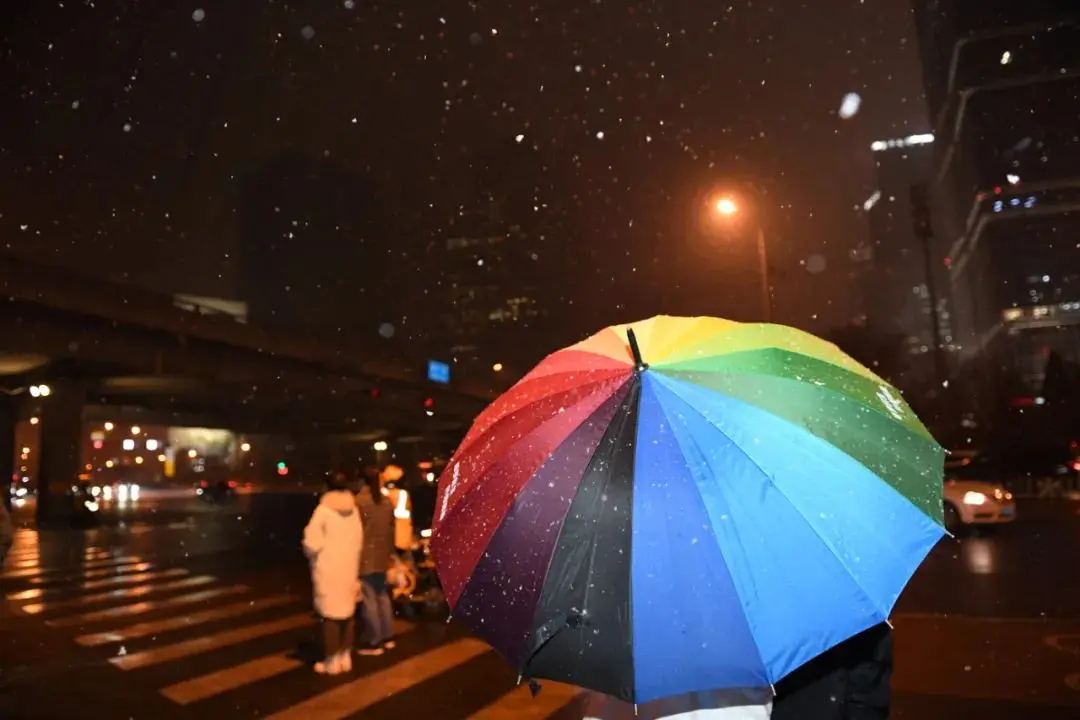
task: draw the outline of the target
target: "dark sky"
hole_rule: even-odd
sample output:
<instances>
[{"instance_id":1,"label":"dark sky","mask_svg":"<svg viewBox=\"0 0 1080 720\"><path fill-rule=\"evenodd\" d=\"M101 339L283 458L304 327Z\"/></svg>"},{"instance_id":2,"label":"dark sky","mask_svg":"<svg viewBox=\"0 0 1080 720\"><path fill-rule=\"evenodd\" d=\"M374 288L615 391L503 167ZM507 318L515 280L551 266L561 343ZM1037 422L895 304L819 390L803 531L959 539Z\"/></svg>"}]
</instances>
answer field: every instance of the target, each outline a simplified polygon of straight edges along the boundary
<instances>
[{"instance_id":1,"label":"dark sky","mask_svg":"<svg viewBox=\"0 0 1080 720\"><path fill-rule=\"evenodd\" d=\"M756 316L756 263L749 235L705 238L693 220L696 197L731 178L753 178L771 191L765 210L778 286L777 320L821 331L856 314L847 251L862 238L863 222L852 209L870 190L870 140L926 130L906 0L825 0L750 2L567 0L516 2L326 0L290 3L266 0L4 2L0 94L6 125L0 136L0 236L8 250L165 290L228 294L236 284L239 180L287 151L328 159L370 179L400 235L387 260L412 295L438 284L437 268L425 267L425 243L471 195L478 168L509 151L533 154L512 182L520 188L542 186L543 204L573 227L573 263L544 282L551 297L575 306L582 329L660 312ZM850 121L836 117L847 92L862 95L862 110ZM818 254L826 268L815 275L799 264ZM562 252L552 239L538 252Z\"/></svg>"}]
</instances>

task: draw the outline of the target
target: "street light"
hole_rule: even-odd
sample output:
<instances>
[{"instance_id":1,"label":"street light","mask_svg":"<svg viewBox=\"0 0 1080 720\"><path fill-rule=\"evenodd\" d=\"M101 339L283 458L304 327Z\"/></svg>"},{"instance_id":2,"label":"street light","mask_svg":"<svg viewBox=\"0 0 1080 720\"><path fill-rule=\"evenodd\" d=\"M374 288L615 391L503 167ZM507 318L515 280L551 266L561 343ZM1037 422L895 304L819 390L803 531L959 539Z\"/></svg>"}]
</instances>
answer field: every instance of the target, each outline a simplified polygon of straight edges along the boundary
<instances>
[{"instance_id":1,"label":"street light","mask_svg":"<svg viewBox=\"0 0 1080 720\"><path fill-rule=\"evenodd\" d=\"M250 451L251 447L250 443L246 442L243 442L240 446L240 451L246 453Z\"/></svg>"},{"instance_id":2,"label":"street light","mask_svg":"<svg viewBox=\"0 0 1080 720\"><path fill-rule=\"evenodd\" d=\"M377 452L385 452L388 448L388 442L381 440L377 441L373 444L373 449Z\"/></svg>"},{"instance_id":3,"label":"street light","mask_svg":"<svg viewBox=\"0 0 1080 720\"><path fill-rule=\"evenodd\" d=\"M765 239L764 224L760 216L760 208L758 208L758 218L756 218L757 234L756 240L759 259L759 270L761 281L761 299L763 318L764 322L771 322L771 297L767 256L767 248ZM724 195L717 198L713 204L714 213L727 222L740 212L740 206L732 197Z\"/></svg>"},{"instance_id":4,"label":"street light","mask_svg":"<svg viewBox=\"0 0 1080 720\"><path fill-rule=\"evenodd\" d=\"M726 196L718 199L715 204L715 209L720 215L729 216L736 214L738 211L738 207L734 200Z\"/></svg>"},{"instance_id":5,"label":"street light","mask_svg":"<svg viewBox=\"0 0 1080 720\"><path fill-rule=\"evenodd\" d=\"M492 366L492 370L497 373L503 371L504 367L502 363L496 363Z\"/></svg>"}]
</instances>

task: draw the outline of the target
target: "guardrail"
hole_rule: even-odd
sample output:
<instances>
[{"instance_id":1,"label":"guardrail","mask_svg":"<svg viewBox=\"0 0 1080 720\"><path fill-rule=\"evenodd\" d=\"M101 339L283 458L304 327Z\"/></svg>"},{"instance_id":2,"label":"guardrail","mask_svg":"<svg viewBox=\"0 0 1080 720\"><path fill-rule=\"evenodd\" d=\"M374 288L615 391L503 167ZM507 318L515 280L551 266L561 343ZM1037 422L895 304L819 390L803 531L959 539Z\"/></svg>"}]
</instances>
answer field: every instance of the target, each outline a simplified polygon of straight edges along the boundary
<instances>
[{"instance_id":1,"label":"guardrail","mask_svg":"<svg viewBox=\"0 0 1080 720\"><path fill-rule=\"evenodd\" d=\"M1018 498L1031 499L1054 499L1069 498L1080 499L1080 477L1073 476L1061 478L1039 477L1028 477L1016 478L1003 481L1003 485Z\"/></svg>"}]
</instances>

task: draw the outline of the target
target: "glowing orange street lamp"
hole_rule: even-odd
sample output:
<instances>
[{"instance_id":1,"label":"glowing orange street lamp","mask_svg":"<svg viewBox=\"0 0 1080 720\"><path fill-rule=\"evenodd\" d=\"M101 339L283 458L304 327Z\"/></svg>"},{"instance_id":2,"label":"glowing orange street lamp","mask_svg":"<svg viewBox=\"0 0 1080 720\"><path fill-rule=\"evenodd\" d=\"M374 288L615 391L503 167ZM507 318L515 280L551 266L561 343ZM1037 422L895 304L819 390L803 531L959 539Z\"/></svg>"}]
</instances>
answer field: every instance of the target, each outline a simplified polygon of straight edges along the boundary
<instances>
[{"instance_id":1,"label":"glowing orange street lamp","mask_svg":"<svg viewBox=\"0 0 1080 720\"><path fill-rule=\"evenodd\" d=\"M736 214L738 211L738 206L730 197L720 197L715 204L715 209L718 214L725 216L730 216Z\"/></svg>"},{"instance_id":2,"label":"glowing orange street lamp","mask_svg":"<svg viewBox=\"0 0 1080 720\"><path fill-rule=\"evenodd\" d=\"M767 249L764 230L764 225L760 217L757 220L757 247L760 266L763 322L771 322L771 296L767 257ZM721 196L715 200L713 207L716 214L726 219L730 218L739 213L739 206L734 199L729 196Z\"/></svg>"}]
</instances>

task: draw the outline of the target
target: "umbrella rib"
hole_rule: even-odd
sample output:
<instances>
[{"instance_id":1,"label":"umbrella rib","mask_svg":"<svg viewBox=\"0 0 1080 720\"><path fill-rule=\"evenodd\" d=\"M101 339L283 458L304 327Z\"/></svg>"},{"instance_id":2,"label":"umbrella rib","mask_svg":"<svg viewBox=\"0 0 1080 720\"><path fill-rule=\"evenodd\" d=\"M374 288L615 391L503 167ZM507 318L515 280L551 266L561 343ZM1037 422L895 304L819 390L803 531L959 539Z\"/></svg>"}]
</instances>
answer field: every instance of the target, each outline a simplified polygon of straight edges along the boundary
<instances>
[{"instance_id":1,"label":"umbrella rib","mask_svg":"<svg viewBox=\"0 0 1080 720\"><path fill-rule=\"evenodd\" d=\"M892 422L910 436L939 448L941 447L934 438L927 434L920 433L885 413L880 409L868 404L857 398L838 391L826 385L814 385L823 391L849 400ZM780 375L765 372L697 369L691 370L667 370L657 367L657 371L667 375L690 374L696 373L718 375L750 375L769 378L784 382L801 383L802 381ZM859 376L846 369L839 366L833 366L838 369L853 375ZM758 406L743 400L756 407Z\"/></svg>"},{"instance_id":2,"label":"umbrella rib","mask_svg":"<svg viewBox=\"0 0 1080 720\"><path fill-rule=\"evenodd\" d=\"M681 402L727 438L733 447L756 467L767 481L788 503L804 521L814 534L834 556L859 590L881 615L883 620L889 617L861 584L848 565L829 541L825 539L802 511L776 483L768 472L707 416L680 396L675 394ZM777 417L780 421L796 426L785 419ZM742 402L734 398L730 398L735 402Z\"/></svg>"},{"instance_id":3,"label":"umbrella rib","mask_svg":"<svg viewBox=\"0 0 1080 720\"><path fill-rule=\"evenodd\" d=\"M757 638L748 612L739 593L735 591L735 595L749 631L754 642L754 649L767 678L769 674L768 668L757 642ZM725 553L715 530L710 522L707 530L712 536L723 560L726 572L731 573ZM659 409L670 426L674 426L675 422L669 414L664 402L657 397ZM691 433L687 432L686 437L701 457L705 457L703 450ZM676 443L681 445L682 440L679 435L675 435ZM704 500L698 491L699 499L704 507ZM685 404L689 404L680 398L678 399ZM731 578L733 586L735 585L734 578ZM708 511L706 507L705 511L707 517Z\"/></svg>"},{"instance_id":4,"label":"umbrella rib","mask_svg":"<svg viewBox=\"0 0 1080 720\"><path fill-rule=\"evenodd\" d=\"M615 376L567 389L563 392L567 393L592 385L592 389L570 404L569 407L575 407L591 400L599 392L603 392L610 388L610 395L617 394L630 378L629 372L626 378ZM465 501L478 487L482 487L482 481L492 469L506 458L511 453L509 449L501 453L480 473L472 484L460 491L458 498L447 510L447 515L441 523L451 519L456 509L462 506ZM531 430L516 440L510 447L515 446L556 416L553 415L534 425ZM496 423L500 423L532 404L530 404L521 407L501 418ZM570 431L570 435L593 414L591 413ZM489 429L479 435L477 440L495 429L494 424ZM463 447L459 449L455 456L467 449ZM544 397L549 398L559 393L554 393Z\"/></svg>"},{"instance_id":5,"label":"umbrella rib","mask_svg":"<svg viewBox=\"0 0 1080 720\"><path fill-rule=\"evenodd\" d=\"M845 365L828 360L809 352L797 352L774 341L770 341L757 346L747 347L732 353L718 352L712 352L707 356L726 355L732 355L741 352L755 352L767 350L779 350L793 353L821 361L852 373L872 382L878 382L887 384L881 377L848 355L836 345L813 335L798 330L794 328L786 328L790 331L805 336L808 342L821 343L835 350L837 354L859 370L864 370L865 374ZM695 343L690 347L681 349L676 359L671 364L687 361L700 356L695 353L700 352L699 348L706 347L726 335L760 324L745 323L738 327L728 329Z\"/></svg>"},{"instance_id":6,"label":"umbrella rib","mask_svg":"<svg viewBox=\"0 0 1080 720\"><path fill-rule=\"evenodd\" d=\"M470 448L480 439L492 431L496 426L507 418L549 398L560 393L565 393L591 385L599 385L616 378L624 372L629 380L632 369L629 365L625 371L613 368L609 370L600 370L595 372L611 373L609 376L594 380L583 382L579 385L566 388L557 392L541 395L532 400L496 417L490 423L484 430L478 433L470 442L461 444L455 453L460 453ZM547 380L560 375L565 375L580 371L563 371L534 378L535 381ZM516 388L528 387L532 381L517 385L502 397L510 397ZM477 424L482 418L483 414L476 419ZM494 408L494 403L487 408Z\"/></svg>"}]
</instances>

